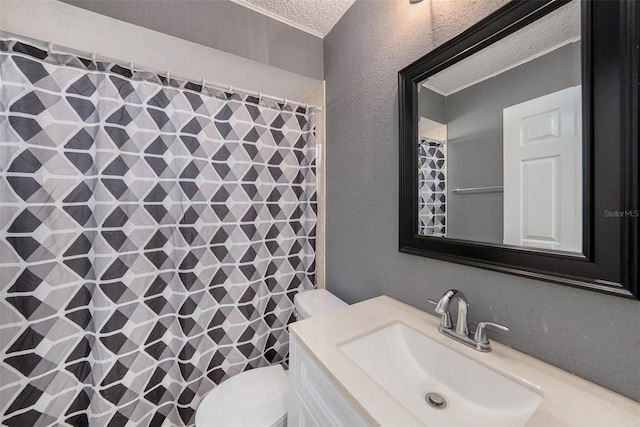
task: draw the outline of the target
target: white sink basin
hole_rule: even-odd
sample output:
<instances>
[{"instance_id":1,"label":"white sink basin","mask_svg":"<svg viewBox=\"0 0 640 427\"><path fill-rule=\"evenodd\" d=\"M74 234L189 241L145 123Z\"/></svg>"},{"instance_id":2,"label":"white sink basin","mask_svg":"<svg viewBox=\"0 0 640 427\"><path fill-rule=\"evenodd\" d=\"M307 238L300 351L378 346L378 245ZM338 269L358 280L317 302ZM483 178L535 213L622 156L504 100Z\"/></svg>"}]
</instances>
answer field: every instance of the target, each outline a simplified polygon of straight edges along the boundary
<instances>
[{"instance_id":1,"label":"white sink basin","mask_svg":"<svg viewBox=\"0 0 640 427\"><path fill-rule=\"evenodd\" d=\"M430 426L524 426L542 402L542 396L444 346L401 323L394 324L339 346L340 350L420 420ZM426 402L425 395L432 392L437 393L445 398L447 404L436 408Z\"/></svg>"}]
</instances>

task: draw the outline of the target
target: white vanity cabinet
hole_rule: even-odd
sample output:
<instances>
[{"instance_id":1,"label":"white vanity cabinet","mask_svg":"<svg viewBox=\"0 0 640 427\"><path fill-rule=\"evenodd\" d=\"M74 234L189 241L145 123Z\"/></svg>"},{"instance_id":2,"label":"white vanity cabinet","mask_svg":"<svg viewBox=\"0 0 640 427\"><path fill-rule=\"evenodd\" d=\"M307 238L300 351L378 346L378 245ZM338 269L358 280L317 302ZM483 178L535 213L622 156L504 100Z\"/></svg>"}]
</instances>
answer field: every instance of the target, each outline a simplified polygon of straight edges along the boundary
<instances>
[{"instance_id":1,"label":"white vanity cabinet","mask_svg":"<svg viewBox=\"0 0 640 427\"><path fill-rule=\"evenodd\" d=\"M290 388L288 420L287 425L293 427L348 426L364 426L368 425L351 405L312 358L300 345L293 336L291 336L290 347L290 367L289 374Z\"/></svg>"},{"instance_id":2,"label":"white vanity cabinet","mask_svg":"<svg viewBox=\"0 0 640 427\"><path fill-rule=\"evenodd\" d=\"M376 298L348 306L326 315L315 316L290 324L290 373L289 426L358 426L483 425L570 426L585 425L596 426L639 427L640 404L557 368L494 341L491 352L484 353L458 343L438 331L440 319L386 296ZM440 386L444 387L449 404L444 411L428 405L424 395ZM480 415L493 417L479 423ZM437 366L451 374L443 376Z\"/></svg>"}]
</instances>

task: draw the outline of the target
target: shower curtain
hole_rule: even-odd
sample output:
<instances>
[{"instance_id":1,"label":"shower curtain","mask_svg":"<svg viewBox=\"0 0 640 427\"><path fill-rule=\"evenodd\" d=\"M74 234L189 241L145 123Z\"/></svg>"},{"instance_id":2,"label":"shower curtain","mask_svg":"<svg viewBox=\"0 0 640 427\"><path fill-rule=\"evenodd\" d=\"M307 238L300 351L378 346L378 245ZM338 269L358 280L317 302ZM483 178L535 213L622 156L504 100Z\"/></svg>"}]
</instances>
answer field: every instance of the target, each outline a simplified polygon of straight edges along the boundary
<instances>
[{"instance_id":1,"label":"shower curtain","mask_svg":"<svg viewBox=\"0 0 640 427\"><path fill-rule=\"evenodd\" d=\"M419 166L418 175L419 226L418 234L423 235L441 237L446 237L446 168L445 141L422 136L418 145L418 156Z\"/></svg>"},{"instance_id":2,"label":"shower curtain","mask_svg":"<svg viewBox=\"0 0 640 427\"><path fill-rule=\"evenodd\" d=\"M281 362L287 357L288 335L286 327L293 313L292 297L297 291L314 287L316 219L314 109L284 105L110 63L44 51L16 40L0 40L0 351L0 421L7 426L165 426L193 425L195 408L204 394L216 385L243 370Z\"/></svg>"}]
</instances>

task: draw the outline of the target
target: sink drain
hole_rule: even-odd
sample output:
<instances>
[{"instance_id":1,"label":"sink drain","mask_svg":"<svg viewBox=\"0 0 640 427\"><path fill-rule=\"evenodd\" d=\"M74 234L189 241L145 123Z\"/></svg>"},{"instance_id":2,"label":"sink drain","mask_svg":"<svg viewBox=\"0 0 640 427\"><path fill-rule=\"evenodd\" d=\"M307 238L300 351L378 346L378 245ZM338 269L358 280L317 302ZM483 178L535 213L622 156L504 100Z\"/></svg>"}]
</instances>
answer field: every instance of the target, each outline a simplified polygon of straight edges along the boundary
<instances>
[{"instance_id":1,"label":"sink drain","mask_svg":"<svg viewBox=\"0 0 640 427\"><path fill-rule=\"evenodd\" d=\"M444 396L438 393L434 392L430 392L425 395L425 399L428 404L432 407L436 408L437 409L443 409L447 407L447 401Z\"/></svg>"}]
</instances>

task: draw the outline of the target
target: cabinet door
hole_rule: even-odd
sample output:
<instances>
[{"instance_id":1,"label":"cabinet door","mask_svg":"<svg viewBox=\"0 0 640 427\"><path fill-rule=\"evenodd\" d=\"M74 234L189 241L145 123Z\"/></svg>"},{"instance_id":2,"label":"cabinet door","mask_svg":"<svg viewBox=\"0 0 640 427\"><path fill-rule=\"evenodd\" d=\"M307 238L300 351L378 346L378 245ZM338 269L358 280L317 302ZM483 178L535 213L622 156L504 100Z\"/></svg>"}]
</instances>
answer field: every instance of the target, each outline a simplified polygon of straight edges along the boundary
<instances>
[{"instance_id":1,"label":"cabinet door","mask_svg":"<svg viewBox=\"0 0 640 427\"><path fill-rule=\"evenodd\" d=\"M287 425L291 427L321 427L320 423L316 420L304 403L296 391L292 389L288 416Z\"/></svg>"},{"instance_id":2,"label":"cabinet door","mask_svg":"<svg viewBox=\"0 0 640 427\"><path fill-rule=\"evenodd\" d=\"M368 425L351 405L348 400L336 387L325 373L292 337L290 344L290 382L291 386L290 409L290 426L303 425L304 420L296 418L302 416L307 416L312 425L327 426L364 426Z\"/></svg>"}]
</instances>

